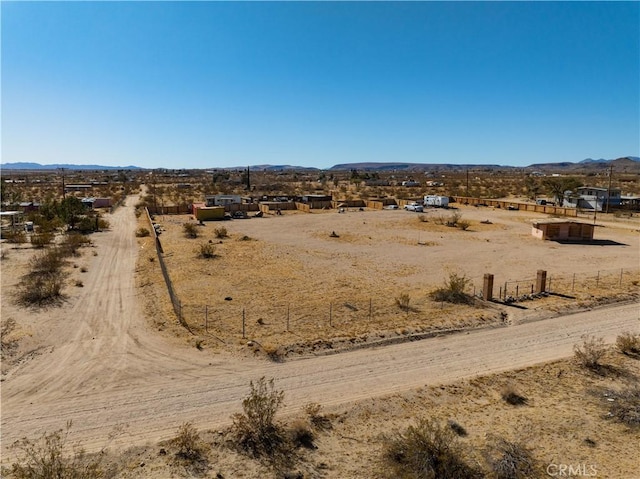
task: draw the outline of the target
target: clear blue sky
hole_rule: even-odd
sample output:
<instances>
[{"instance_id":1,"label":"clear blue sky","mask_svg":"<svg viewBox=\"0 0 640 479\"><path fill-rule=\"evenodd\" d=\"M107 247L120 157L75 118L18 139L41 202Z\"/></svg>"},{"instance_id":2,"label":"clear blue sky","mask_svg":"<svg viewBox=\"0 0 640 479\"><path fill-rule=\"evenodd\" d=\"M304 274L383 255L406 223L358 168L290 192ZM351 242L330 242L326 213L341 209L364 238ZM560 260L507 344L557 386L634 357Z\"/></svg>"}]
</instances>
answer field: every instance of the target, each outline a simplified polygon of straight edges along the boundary
<instances>
[{"instance_id":1,"label":"clear blue sky","mask_svg":"<svg viewBox=\"0 0 640 479\"><path fill-rule=\"evenodd\" d=\"M526 165L537 162L578 161L587 158L614 158L627 155L640 156L640 4L636 2L329 2L2 2L2 162L64 163L177 168L205 168L263 164L287 164L325 168L338 163L370 161L382 162L459 163Z\"/></svg>"}]
</instances>

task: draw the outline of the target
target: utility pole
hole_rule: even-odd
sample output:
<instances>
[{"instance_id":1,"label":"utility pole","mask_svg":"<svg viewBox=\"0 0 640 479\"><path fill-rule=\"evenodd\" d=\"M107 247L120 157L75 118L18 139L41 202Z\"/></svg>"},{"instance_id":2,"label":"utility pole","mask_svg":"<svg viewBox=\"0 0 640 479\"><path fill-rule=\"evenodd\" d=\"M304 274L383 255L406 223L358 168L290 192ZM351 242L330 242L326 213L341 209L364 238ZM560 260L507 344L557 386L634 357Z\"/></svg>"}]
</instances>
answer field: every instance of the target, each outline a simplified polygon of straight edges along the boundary
<instances>
[{"instance_id":1,"label":"utility pole","mask_svg":"<svg viewBox=\"0 0 640 479\"><path fill-rule=\"evenodd\" d=\"M466 172L466 196L469 197L469 170L467 167Z\"/></svg>"},{"instance_id":2,"label":"utility pole","mask_svg":"<svg viewBox=\"0 0 640 479\"><path fill-rule=\"evenodd\" d=\"M65 179L65 173L66 168L62 167L60 167L59 170L61 171L62 179L62 196L64 200L66 198Z\"/></svg>"},{"instance_id":3,"label":"utility pole","mask_svg":"<svg viewBox=\"0 0 640 479\"><path fill-rule=\"evenodd\" d=\"M608 188L606 202L606 213L609 213L609 208L611 192L612 180L612 175L613 165L609 165L609 175ZM596 202L596 207L597 205L597 200Z\"/></svg>"}]
</instances>

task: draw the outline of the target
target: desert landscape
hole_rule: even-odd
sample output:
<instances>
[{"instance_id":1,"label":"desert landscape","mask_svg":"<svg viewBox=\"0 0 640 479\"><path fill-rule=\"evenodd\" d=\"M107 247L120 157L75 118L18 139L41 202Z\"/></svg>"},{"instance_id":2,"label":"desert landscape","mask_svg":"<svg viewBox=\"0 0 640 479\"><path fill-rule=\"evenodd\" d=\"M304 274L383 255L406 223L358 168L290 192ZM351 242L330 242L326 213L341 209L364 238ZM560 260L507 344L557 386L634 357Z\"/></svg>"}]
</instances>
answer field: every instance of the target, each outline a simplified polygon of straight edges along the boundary
<instances>
[{"instance_id":1,"label":"desert landscape","mask_svg":"<svg viewBox=\"0 0 640 479\"><path fill-rule=\"evenodd\" d=\"M67 261L64 293L59 304L27 309L15 301L15 292L39 250L25 244L2 243L2 474L16 474L15 463L24 459L25 445L67 427L65 451L73 457L71 445L90 453L76 460L96 467L95 477L391 477L398 473L388 455L390 444L422 419L436 421L430 427L450 435L459 458L479 471L487 471L506 442L528 452L533 477L550 477L561 465L586 468L600 477L634 477L638 431L606 412L616 393L638 384L639 361L611 346L622 333L638 334L639 235L637 218L600 216L593 244L570 244L538 240L531 235L531 222L546 217L537 213L458 205L453 210L429 209L423 213L349 208L340 215L335 209L198 224L190 215L151 215L140 206L148 187L143 185L140 195L128 196L120 207L102 215L109 227L96 233ZM242 401L260 378L272 379L285 398L276 418L281 429L296 439L290 448L273 455L248 454L237 447L233 415L243 413ZM495 297L500 284L528 294L539 269L546 269L550 294L510 302L479 300L484 273L495 274ZM607 347L596 369L582 367L571 354L587 336L602 338ZM463 278L468 305L434 300L431 293L453 276ZM153 237L134 234L142 228L154 229L149 221L158 225L163 259L181 308L177 316L168 293ZM447 227L445 219L456 213L469 222L465 229ZM200 258L201 244L213 247L212 258ZM195 225L197 237L185 237L185 224ZM189 455L184 452L184 436L191 437ZM522 399L511 405L505 390Z\"/></svg>"}]
</instances>

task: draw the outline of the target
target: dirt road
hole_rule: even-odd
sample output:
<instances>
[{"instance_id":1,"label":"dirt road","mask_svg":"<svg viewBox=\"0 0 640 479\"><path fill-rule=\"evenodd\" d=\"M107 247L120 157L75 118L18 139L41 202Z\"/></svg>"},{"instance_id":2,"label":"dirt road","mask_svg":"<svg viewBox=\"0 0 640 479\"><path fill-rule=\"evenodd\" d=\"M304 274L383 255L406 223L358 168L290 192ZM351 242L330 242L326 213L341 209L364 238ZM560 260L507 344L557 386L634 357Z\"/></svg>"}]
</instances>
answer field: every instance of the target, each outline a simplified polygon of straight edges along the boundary
<instances>
[{"instance_id":1,"label":"dirt road","mask_svg":"<svg viewBox=\"0 0 640 479\"><path fill-rule=\"evenodd\" d=\"M639 309L637 304L622 305L497 329L484 330L380 348L280 363L208 355L193 348L177 347L149 329L141 311L134 284L137 244L133 233L136 224L132 205L118 209L109 219L112 230L95 236L98 255L91 258L82 293L61 309L50 311L47 316L50 348L10 371L2 384L2 462L12 455L6 448L15 440L64 427L67 421L74 421L70 440L79 441L88 451L145 443L171 437L181 423L191 420L200 428L215 428L229 423L231 414L239 410L241 399L247 394L249 381L263 376L276 378L276 386L286 392L286 412L292 412L309 402L332 405L438 383L526 366L571 355L573 346L585 333L601 336L611 343L622 330L640 331Z\"/></svg>"}]
</instances>

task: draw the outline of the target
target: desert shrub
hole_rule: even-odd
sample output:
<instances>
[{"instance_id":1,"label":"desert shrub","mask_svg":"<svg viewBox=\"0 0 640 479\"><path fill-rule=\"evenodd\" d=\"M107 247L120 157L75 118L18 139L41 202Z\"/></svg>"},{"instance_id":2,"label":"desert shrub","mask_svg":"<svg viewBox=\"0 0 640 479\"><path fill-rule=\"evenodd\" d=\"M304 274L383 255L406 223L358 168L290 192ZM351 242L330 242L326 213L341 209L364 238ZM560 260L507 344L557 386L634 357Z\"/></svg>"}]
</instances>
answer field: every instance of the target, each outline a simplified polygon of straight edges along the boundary
<instances>
[{"instance_id":1,"label":"desert shrub","mask_svg":"<svg viewBox=\"0 0 640 479\"><path fill-rule=\"evenodd\" d=\"M142 227L141 227L136 230L135 235L137 237L146 237L150 236L150 232L149 229Z\"/></svg>"},{"instance_id":2,"label":"desert shrub","mask_svg":"<svg viewBox=\"0 0 640 479\"><path fill-rule=\"evenodd\" d=\"M215 248L213 244L209 243L203 243L199 246L198 251L198 256L202 258L208 259L216 257L215 252Z\"/></svg>"},{"instance_id":3,"label":"desert shrub","mask_svg":"<svg viewBox=\"0 0 640 479\"><path fill-rule=\"evenodd\" d=\"M6 319L2 319L0 331L0 357L3 359L8 355L16 348L18 344L18 340L11 334L15 331L16 325L16 321L12 318L8 318Z\"/></svg>"},{"instance_id":4,"label":"desert shrub","mask_svg":"<svg viewBox=\"0 0 640 479\"><path fill-rule=\"evenodd\" d=\"M540 476L539 468L529 449L521 444L508 441L503 439L498 439L493 449L488 454L488 460L491 471L493 475L496 479L527 479Z\"/></svg>"},{"instance_id":5,"label":"desert shrub","mask_svg":"<svg viewBox=\"0 0 640 479\"><path fill-rule=\"evenodd\" d=\"M183 226L183 232L186 238L197 238L199 234L197 226L195 223L185 223Z\"/></svg>"},{"instance_id":6,"label":"desert shrub","mask_svg":"<svg viewBox=\"0 0 640 479\"><path fill-rule=\"evenodd\" d=\"M225 227L221 227L219 228L215 228L214 233L216 238L220 239L227 238L228 236L228 232L226 228Z\"/></svg>"},{"instance_id":7,"label":"desert shrub","mask_svg":"<svg viewBox=\"0 0 640 479\"><path fill-rule=\"evenodd\" d=\"M17 230L13 231L9 230L6 230L1 233L2 238L7 240L9 243L13 243L20 244L25 243L27 240L26 233L22 230Z\"/></svg>"},{"instance_id":8,"label":"desert shrub","mask_svg":"<svg viewBox=\"0 0 640 479\"><path fill-rule=\"evenodd\" d=\"M38 440L34 441L25 438L13 444L13 447L19 450L19 461L11 465L11 477L18 479L87 479L102 478L103 474L99 455L88 457L82 449L74 448L72 455L65 455L66 443L70 425L66 431L61 430L51 433L44 433Z\"/></svg>"},{"instance_id":9,"label":"desert shrub","mask_svg":"<svg viewBox=\"0 0 640 479\"><path fill-rule=\"evenodd\" d=\"M31 258L29 265L30 267L31 275L49 274L59 272L62 267L65 263L65 258L64 251L59 248L54 248L44 252L42 252Z\"/></svg>"},{"instance_id":10,"label":"desert shrub","mask_svg":"<svg viewBox=\"0 0 640 479\"><path fill-rule=\"evenodd\" d=\"M619 391L610 391L607 395L609 399L613 399L613 401L608 401L609 405L609 412L611 417L631 428L640 428L640 386L636 384Z\"/></svg>"},{"instance_id":11,"label":"desert shrub","mask_svg":"<svg viewBox=\"0 0 640 479\"><path fill-rule=\"evenodd\" d=\"M526 397L520 394L511 386L506 386L503 390L501 394L503 400L507 403L514 406L526 405L528 401Z\"/></svg>"},{"instance_id":12,"label":"desert shrub","mask_svg":"<svg viewBox=\"0 0 640 479\"><path fill-rule=\"evenodd\" d=\"M457 227L465 231L469 228L470 224L471 223L467 220L458 220L457 223Z\"/></svg>"},{"instance_id":13,"label":"desert shrub","mask_svg":"<svg viewBox=\"0 0 640 479\"><path fill-rule=\"evenodd\" d=\"M311 424L315 429L322 430L327 430L332 428L331 420L325 414L321 414L322 406L316 403L307 403L303 408L303 410L307 416Z\"/></svg>"},{"instance_id":14,"label":"desert shrub","mask_svg":"<svg viewBox=\"0 0 640 479\"><path fill-rule=\"evenodd\" d=\"M616 345L620 352L626 355L638 358L640 357L640 334L634 334L630 332L624 332L616 338Z\"/></svg>"},{"instance_id":15,"label":"desert shrub","mask_svg":"<svg viewBox=\"0 0 640 479\"><path fill-rule=\"evenodd\" d=\"M64 283L64 274L59 271L53 273L31 274L27 275L19 282L16 294L17 303L27 306L43 306L58 303L63 298L62 291Z\"/></svg>"},{"instance_id":16,"label":"desert shrub","mask_svg":"<svg viewBox=\"0 0 640 479\"><path fill-rule=\"evenodd\" d=\"M188 460L201 460L204 453L204 448L198 431L191 422L184 422L179 428L176 436L173 441L178 450L176 454L180 458Z\"/></svg>"},{"instance_id":17,"label":"desert shrub","mask_svg":"<svg viewBox=\"0 0 640 479\"><path fill-rule=\"evenodd\" d=\"M454 433L458 436L462 437L467 436L467 432L465 428L454 420L448 420L448 425Z\"/></svg>"},{"instance_id":18,"label":"desert shrub","mask_svg":"<svg viewBox=\"0 0 640 479\"><path fill-rule=\"evenodd\" d=\"M54 234L50 232L41 232L36 234L31 235L30 241L32 245L36 248L43 248L48 245L51 244L54 238Z\"/></svg>"},{"instance_id":19,"label":"desert shrub","mask_svg":"<svg viewBox=\"0 0 640 479\"><path fill-rule=\"evenodd\" d=\"M432 300L457 304L470 304L473 302L473 298L464 291L469 285L470 281L464 274L460 275L456 273L450 273L444 287L438 288L431 293Z\"/></svg>"},{"instance_id":20,"label":"desert shrub","mask_svg":"<svg viewBox=\"0 0 640 479\"><path fill-rule=\"evenodd\" d=\"M458 226L462 215L458 212L456 212L451 215L445 220L445 225L451 227L456 227Z\"/></svg>"},{"instance_id":21,"label":"desert shrub","mask_svg":"<svg viewBox=\"0 0 640 479\"><path fill-rule=\"evenodd\" d=\"M102 218L99 218L98 221L98 229L101 230L105 230L110 228L110 224L109 221Z\"/></svg>"},{"instance_id":22,"label":"desert shrub","mask_svg":"<svg viewBox=\"0 0 640 479\"><path fill-rule=\"evenodd\" d=\"M398 297L395 298L395 303L401 310L405 311L409 311L410 309L410 298L409 294L405 293L401 293Z\"/></svg>"},{"instance_id":23,"label":"desert shrub","mask_svg":"<svg viewBox=\"0 0 640 479\"><path fill-rule=\"evenodd\" d=\"M599 369L601 366L600 362L606 352L606 347L603 338L597 338L594 336L588 336L584 338L582 343L574 345L574 353L578 363L584 367L595 370Z\"/></svg>"},{"instance_id":24,"label":"desert shrub","mask_svg":"<svg viewBox=\"0 0 640 479\"><path fill-rule=\"evenodd\" d=\"M65 236L61 246L65 254L69 256L80 256L79 250L81 247L91 245L91 239L81 234L77 233L70 233Z\"/></svg>"},{"instance_id":25,"label":"desert shrub","mask_svg":"<svg viewBox=\"0 0 640 479\"><path fill-rule=\"evenodd\" d=\"M403 433L399 433L383 439L383 452L382 459L383 467L389 470L389 476L404 478L436 478L440 479L479 478L483 476L479 467L466 463L462 455L462 451L456 437L450 428L441 426L435 421L422 419L415 426L411 426Z\"/></svg>"},{"instance_id":26,"label":"desert shrub","mask_svg":"<svg viewBox=\"0 0 640 479\"><path fill-rule=\"evenodd\" d=\"M297 419L290 425L289 431L291 442L295 447L303 447L309 449L315 449L316 447L313 441L315 440L315 434L308 422L302 419Z\"/></svg>"},{"instance_id":27,"label":"desert shrub","mask_svg":"<svg viewBox=\"0 0 640 479\"><path fill-rule=\"evenodd\" d=\"M241 450L255 456L274 456L285 443L285 439L282 428L275 421L275 415L282 405L285 393L274 388L274 379L267 380L263 377L256 382L250 381L250 394L243 400L242 405L244 414L234 414L232 430L237 444Z\"/></svg>"},{"instance_id":28,"label":"desert shrub","mask_svg":"<svg viewBox=\"0 0 640 479\"><path fill-rule=\"evenodd\" d=\"M84 234L94 232L96 229L96 218L94 217L83 216L75 225L75 229L80 232Z\"/></svg>"}]
</instances>

